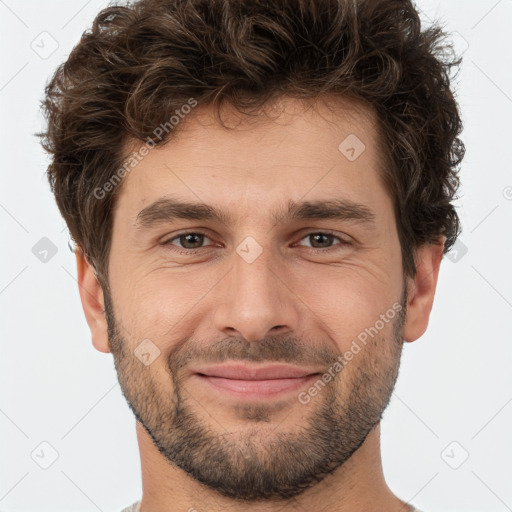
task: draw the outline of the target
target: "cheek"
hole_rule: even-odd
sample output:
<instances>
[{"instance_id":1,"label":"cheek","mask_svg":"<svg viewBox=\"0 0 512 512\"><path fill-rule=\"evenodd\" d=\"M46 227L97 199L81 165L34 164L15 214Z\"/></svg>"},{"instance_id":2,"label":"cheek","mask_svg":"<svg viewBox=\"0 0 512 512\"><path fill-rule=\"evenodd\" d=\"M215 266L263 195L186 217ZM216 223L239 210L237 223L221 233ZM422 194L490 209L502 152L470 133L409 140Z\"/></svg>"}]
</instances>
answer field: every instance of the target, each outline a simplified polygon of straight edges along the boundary
<instances>
[{"instance_id":1,"label":"cheek","mask_svg":"<svg viewBox=\"0 0 512 512\"><path fill-rule=\"evenodd\" d=\"M276 270L286 285L282 285L283 296L300 312L306 329L336 341L339 351L346 350L357 336L375 324L400 296L401 281L399 274L401 267L392 257L394 252L378 248L365 254L357 255L338 266L305 262L285 262ZM152 339L164 354L169 351L181 340L197 335L198 328L210 333L214 330L211 319L219 299L228 300L223 293L226 283L220 282L230 268L217 262L180 268L166 268L160 265L148 269L147 266L127 263L128 258L120 258L119 265L111 265L111 284L116 317L125 328L128 337L134 345L145 339ZM236 295L229 291L228 295L233 301Z\"/></svg>"},{"instance_id":2,"label":"cheek","mask_svg":"<svg viewBox=\"0 0 512 512\"><path fill-rule=\"evenodd\" d=\"M319 272L313 277L310 272L306 284L298 278L294 289L309 309L308 316L315 325L312 329L324 332L332 339L336 341L338 350L342 352L349 350L353 342L358 340L363 341L371 339L370 331L373 335L377 330L379 336L390 337L392 317L395 317L397 304L399 283L391 283L391 277L387 279L376 279L372 273L361 267L345 267L337 269L330 268L325 271Z\"/></svg>"},{"instance_id":3,"label":"cheek","mask_svg":"<svg viewBox=\"0 0 512 512\"><path fill-rule=\"evenodd\" d=\"M139 269L135 270L125 279L112 280L113 299L115 306L116 319L125 327L133 344L149 337L165 354L180 339L184 339L192 335L194 331L191 325L191 319L196 318L197 312L204 309L204 295L213 288L218 280L210 271L199 272L164 272L144 273Z\"/></svg>"}]
</instances>

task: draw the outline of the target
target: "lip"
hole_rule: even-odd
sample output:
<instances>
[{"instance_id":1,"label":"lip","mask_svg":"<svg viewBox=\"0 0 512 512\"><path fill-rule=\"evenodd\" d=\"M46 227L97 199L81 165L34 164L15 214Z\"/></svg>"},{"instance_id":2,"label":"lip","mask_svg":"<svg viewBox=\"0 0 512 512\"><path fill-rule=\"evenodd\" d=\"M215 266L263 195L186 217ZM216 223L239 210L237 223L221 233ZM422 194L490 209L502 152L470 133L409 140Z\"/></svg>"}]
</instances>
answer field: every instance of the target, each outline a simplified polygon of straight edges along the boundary
<instances>
[{"instance_id":1,"label":"lip","mask_svg":"<svg viewBox=\"0 0 512 512\"><path fill-rule=\"evenodd\" d=\"M249 399L266 399L295 391L320 375L318 371L285 365L254 366L238 364L221 365L195 369L194 374L200 381L219 392L226 393L236 398Z\"/></svg>"},{"instance_id":2,"label":"lip","mask_svg":"<svg viewBox=\"0 0 512 512\"><path fill-rule=\"evenodd\" d=\"M201 374L212 377L219 377L227 379L250 380L261 380L282 379L299 378L318 373L318 370L297 367L288 365L278 364L259 366L243 364L230 364L228 365L219 365L194 369L194 373Z\"/></svg>"}]
</instances>

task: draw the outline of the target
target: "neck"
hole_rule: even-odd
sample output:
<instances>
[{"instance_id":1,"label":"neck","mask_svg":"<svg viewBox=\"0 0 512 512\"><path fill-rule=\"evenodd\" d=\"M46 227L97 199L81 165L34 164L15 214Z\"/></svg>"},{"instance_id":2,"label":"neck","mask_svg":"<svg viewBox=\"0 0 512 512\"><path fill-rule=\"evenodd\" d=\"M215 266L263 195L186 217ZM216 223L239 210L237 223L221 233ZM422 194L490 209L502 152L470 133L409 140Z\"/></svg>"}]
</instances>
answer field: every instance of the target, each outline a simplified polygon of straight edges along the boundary
<instances>
[{"instance_id":1,"label":"neck","mask_svg":"<svg viewBox=\"0 0 512 512\"><path fill-rule=\"evenodd\" d=\"M231 512L243 510L249 512L275 512L286 509L287 505L293 510L329 510L333 512L361 512L371 510L385 510L389 512L410 512L412 508L393 494L386 484L383 473L380 451L380 424L370 432L365 441L347 462L330 475L298 496L289 500L281 500L253 502L241 502L227 498L206 487L192 478L180 468L170 463L158 450L141 424L137 421L137 435L141 458L143 493L140 512L169 512L188 511Z\"/></svg>"}]
</instances>

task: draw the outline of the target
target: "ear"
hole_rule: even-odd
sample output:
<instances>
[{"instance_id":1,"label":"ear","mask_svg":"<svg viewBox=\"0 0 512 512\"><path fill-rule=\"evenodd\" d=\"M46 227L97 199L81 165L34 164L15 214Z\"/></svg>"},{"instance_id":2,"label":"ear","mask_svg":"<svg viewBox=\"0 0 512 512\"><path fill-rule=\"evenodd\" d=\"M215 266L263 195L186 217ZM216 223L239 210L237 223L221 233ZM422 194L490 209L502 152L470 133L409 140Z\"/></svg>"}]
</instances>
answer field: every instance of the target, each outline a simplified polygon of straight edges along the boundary
<instances>
[{"instance_id":1,"label":"ear","mask_svg":"<svg viewBox=\"0 0 512 512\"><path fill-rule=\"evenodd\" d=\"M438 244L429 244L422 246L417 249L415 258L417 271L414 278L410 277L408 281L408 294L406 320L404 327L404 341L410 342L414 341L423 335L427 328L429 318L433 303L436 288L440 265L443 254L444 244L446 239L443 237Z\"/></svg>"},{"instance_id":2,"label":"ear","mask_svg":"<svg viewBox=\"0 0 512 512\"><path fill-rule=\"evenodd\" d=\"M102 288L96 276L94 269L88 261L83 252L79 248L75 252L77 264L77 271L79 290L82 305L87 322L91 331L93 345L99 352L109 353L110 349L108 341L108 332L106 318L104 308L104 298Z\"/></svg>"}]
</instances>

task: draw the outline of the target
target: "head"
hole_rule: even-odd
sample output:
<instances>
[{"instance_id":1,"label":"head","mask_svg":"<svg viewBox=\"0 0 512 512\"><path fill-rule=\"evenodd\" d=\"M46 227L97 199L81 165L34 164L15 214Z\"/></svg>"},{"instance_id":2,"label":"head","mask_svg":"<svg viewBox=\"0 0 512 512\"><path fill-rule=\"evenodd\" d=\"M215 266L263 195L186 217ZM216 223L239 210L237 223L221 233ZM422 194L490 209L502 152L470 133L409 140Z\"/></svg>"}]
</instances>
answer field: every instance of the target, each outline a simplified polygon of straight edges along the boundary
<instances>
[{"instance_id":1,"label":"head","mask_svg":"<svg viewBox=\"0 0 512 512\"><path fill-rule=\"evenodd\" d=\"M49 125L42 142L53 158L48 170L51 187L77 247L80 294L96 349L113 353L121 387L135 415L162 455L194 478L228 497L250 500L295 496L344 464L379 423L396 381L403 342L418 339L427 328L442 254L452 247L460 228L452 202L458 186L457 168L464 154L458 108L450 88L449 70L459 62L447 62L442 30L436 26L422 31L417 11L409 0L356 1L334 0L272 2L155 0L104 9L48 84L44 106ZM271 399L244 399L215 389L199 370L225 361L286 363L308 369L310 378L296 391Z\"/></svg>"}]
</instances>

